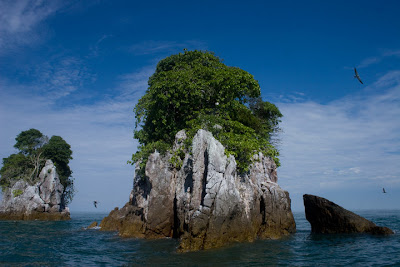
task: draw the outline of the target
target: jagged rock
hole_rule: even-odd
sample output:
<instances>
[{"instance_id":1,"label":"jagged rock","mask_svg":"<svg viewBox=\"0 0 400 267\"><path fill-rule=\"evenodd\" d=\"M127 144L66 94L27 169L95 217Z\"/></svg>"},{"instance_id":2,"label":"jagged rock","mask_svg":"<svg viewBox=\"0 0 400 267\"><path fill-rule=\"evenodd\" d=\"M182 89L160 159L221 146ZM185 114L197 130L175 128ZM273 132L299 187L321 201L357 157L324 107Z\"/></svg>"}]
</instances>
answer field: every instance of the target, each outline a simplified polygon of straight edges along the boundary
<instances>
[{"instance_id":1,"label":"jagged rock","mask_svg":"<svg viewBox=\"0 0 400 267\"><path fill-rule=\"evenodd\" d=\"M47 160L45 165L39 175L39 180L34 185L30 185L28 182L21 180L17 181L11 188L6 189L3 193L3 198L0 204L0 219L3 220L57 220L68 220L70 217L69 208L64 206L62 194L64 189L57 174L55 166L51 160Z\"/></svg>"},{"instance_id":2,"label":"jagged rock","mask_svg":"<svg viewBox=\"0 0 400 267\"><path fill-rule=\"evenodd\" d=\"M88 229L96 228L98 226L98 222L96 221L92 222L87 228Z\"/></svg>"},{"instance_id":3,"label":"jagged rock","mask_svg":"<svg viewBox=\"0 0 400 267\"><path fill-rule=\"evenodd\" d=\"M185 153L181 168L175 167L170 163L175 151L181 148L186 136L184 131L178 131L172 153L163 156L157 151L149 156L145 170L145 175L141 175L138 168L135 170L134 187L131 193L129 202L121 209L115 208L100 224L101 230L118 230L121 236L132 237L157 238L171 237L180 238L180 251L189 251L219 247L235 241L252 241L258 238L277 238L295 231L295 224L291 210L291 204L288 192L281 189L277 183L276 165L272 159L260 153L254 156L254 161L247 175L241 176L236 172L236 162L234 157L225 155L225 149L220 142L215 139L210 132L199 130L193 139L191 153Z\"/></svg>"},{"instance_id":4,"label":"jagged rock","mask_svg":"<svg viewBox=\"0 0 400 267\"><path fill-rule=\"evenodd\" d=\"M347 210L336 204L324 198L312 195L305 194L303 196L306 218L311 223L311 231L315 233L366 233L386 235L393 234L392 230L386 227L377 226L372 222L352 212Z\"/></svg>"}]
</instances>

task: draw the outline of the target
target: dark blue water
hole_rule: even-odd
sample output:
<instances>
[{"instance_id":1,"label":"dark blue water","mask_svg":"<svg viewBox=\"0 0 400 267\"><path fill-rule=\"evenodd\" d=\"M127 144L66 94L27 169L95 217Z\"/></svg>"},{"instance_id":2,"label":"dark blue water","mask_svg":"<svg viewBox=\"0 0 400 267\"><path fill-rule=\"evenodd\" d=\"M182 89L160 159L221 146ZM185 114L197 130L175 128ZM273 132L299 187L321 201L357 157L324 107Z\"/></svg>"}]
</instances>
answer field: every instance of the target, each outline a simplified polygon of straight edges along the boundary
<instances>
[{"instance_id":1,"label":"dark blue water","mask_svg":"<svg viewBox=\"0 0 400 267\"><path fill-rule=\"evenodd\" d=\"M397 232L393 235L387 237L366 235L322 235L310 234L310 227L303 213L295 213L297 228L297 233L280 240L266 240L243 244L235 244L225 248L213 250L181 254L176 252L178 242L171 239L157 240L123 239L113 232L101 232L97 230L84 230L93 221L99 221L107 214L90 214L78 213L72 214L72 220L65 222L41 222L37 221L29 222L0 221L0 265L13 266L129 266L137 265L156 266L267 266L341 266L345 265L360 266L400 266L400 211L361 211L357 213L379 225L386 226Z\"/></svg>"}]
</instances>

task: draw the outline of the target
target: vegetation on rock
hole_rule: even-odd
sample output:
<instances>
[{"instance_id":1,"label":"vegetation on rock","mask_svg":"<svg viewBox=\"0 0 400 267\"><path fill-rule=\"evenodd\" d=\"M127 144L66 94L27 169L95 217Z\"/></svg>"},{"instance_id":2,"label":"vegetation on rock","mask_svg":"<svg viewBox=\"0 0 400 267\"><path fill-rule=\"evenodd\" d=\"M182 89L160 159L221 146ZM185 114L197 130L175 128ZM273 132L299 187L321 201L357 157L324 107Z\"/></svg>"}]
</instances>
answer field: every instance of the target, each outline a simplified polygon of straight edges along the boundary
<instances>
[{"instance_id":1,"label":"vegetation on rock","mask_svg":"<svg viewBox=\"0 0 400 267\"><path fill-rule=\"evenodd\" d=\"M282 115L277 107L273 104L262 100L259 85L251 74L239 68L227 66L216 56L212 52L194 51L184 51L186 52L170 56L160 61L157 66L154 74L150 77L148 82L149 86L145 94L138 102L134 109L136 120L136 128L133 136L139 140L140 146L137 153L133 154L131 163L140 162L142 168L146 165L148 155L156 149L162 153L168 151L172 146L176 134L180 129L185 129L188 135L187 145L199 128L210 131L226 147L226 153L234 155L238 163L238 167L241 172L246 172L253 155L260 151L272 157L279 167L278 151L271 143L271 137L278 129L278 124Z\"/></svg>"},{"instance_id":2,"label":"vegetation on rock","mask_svg":"<svg viewBox=\"0 0 400 267\"><path fill-rule=\"evenodd\" d=\"M13 190L13 192L12 192L14 197L17 197L23 194L23 191L20 189L15 189L17 190Z\"/></svg>"},{"instance_id":3,"label":"vegetation on rock","mask_svg":"<svg viewBox=\"0 0 400 267\"><path fill-rule=\"evenodd\" d=\"M64 187L64 200L66 204L72 201L74 193L74 187L72 175L72 172L69 166L69 162L72 158L72 151L70 146L61 136L52 136L50 139L39 131L34 129L21 132L16 138L16 144L13 146L20 151L19 152L11 155L7 158L3 158L3 165L0 171L0 184L3 191L7 188L10 188L17 180L23 180L33 184L37 181L40 171L44 166L46 160L51 159L56 167L61 183Z\"/></svg>"}]
</instances>

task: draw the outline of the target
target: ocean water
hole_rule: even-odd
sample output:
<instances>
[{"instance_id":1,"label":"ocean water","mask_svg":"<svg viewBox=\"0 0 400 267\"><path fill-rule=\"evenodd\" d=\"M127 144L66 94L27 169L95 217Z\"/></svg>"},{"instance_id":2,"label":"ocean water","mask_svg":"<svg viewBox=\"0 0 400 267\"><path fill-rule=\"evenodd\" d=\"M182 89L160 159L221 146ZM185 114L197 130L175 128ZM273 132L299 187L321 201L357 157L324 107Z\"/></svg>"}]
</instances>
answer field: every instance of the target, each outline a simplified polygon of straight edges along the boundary
<instances>
[{"instance_id":1,"label":"ocean water","mask_svg":"<svg viewBox=\"0 0 400 267\"><path fill-rule=\"evenodd\" d=\"M294 213L297 226L297 233L279 240L261 240L251 243L234 244L224 248L206 251L186 253L176 253L178 242L172 239L154 240L145 240L129 238L121 238L114 232L102 232L96 229L84 230L92 221L99 221L108 214L98 214L72 213L70 221L63 222L17 221L0 221L0 266L140 266L315 266L400 266L400 211L359 211L358 214L382 226L386 226L397 232L391 236L375 236L364 234L332 235L310 234L310 226L303 213Z\"/></svg>"}]
</instances>

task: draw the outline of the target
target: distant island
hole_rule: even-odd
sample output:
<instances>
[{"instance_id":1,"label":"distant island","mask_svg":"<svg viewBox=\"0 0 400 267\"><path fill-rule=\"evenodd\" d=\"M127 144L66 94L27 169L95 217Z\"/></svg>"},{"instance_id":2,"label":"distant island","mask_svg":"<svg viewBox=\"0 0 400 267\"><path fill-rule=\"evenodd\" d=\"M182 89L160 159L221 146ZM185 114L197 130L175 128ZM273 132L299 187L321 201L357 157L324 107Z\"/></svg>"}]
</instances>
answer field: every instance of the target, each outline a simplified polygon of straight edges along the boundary
<instances>
[{"instance_id":1,"label":"distant island","mask_svg":"<svg viewBox=\"0 0 400 267\"><path fill-rule=\"evenodd\" d=\"M16 138L16 143L14 146L19 152L3 159L3 165L0 171L0 184L3 196L0 206L0 219L7 220L66 220L70 218L69 210L67 206L72 200L74 193L74 188L72 172L69 166L69 162L72 158L72 151L69 144L60 136L52 136L50 139L38 130L34 129L21 132Z\"/></svg>"}]
</instances>

